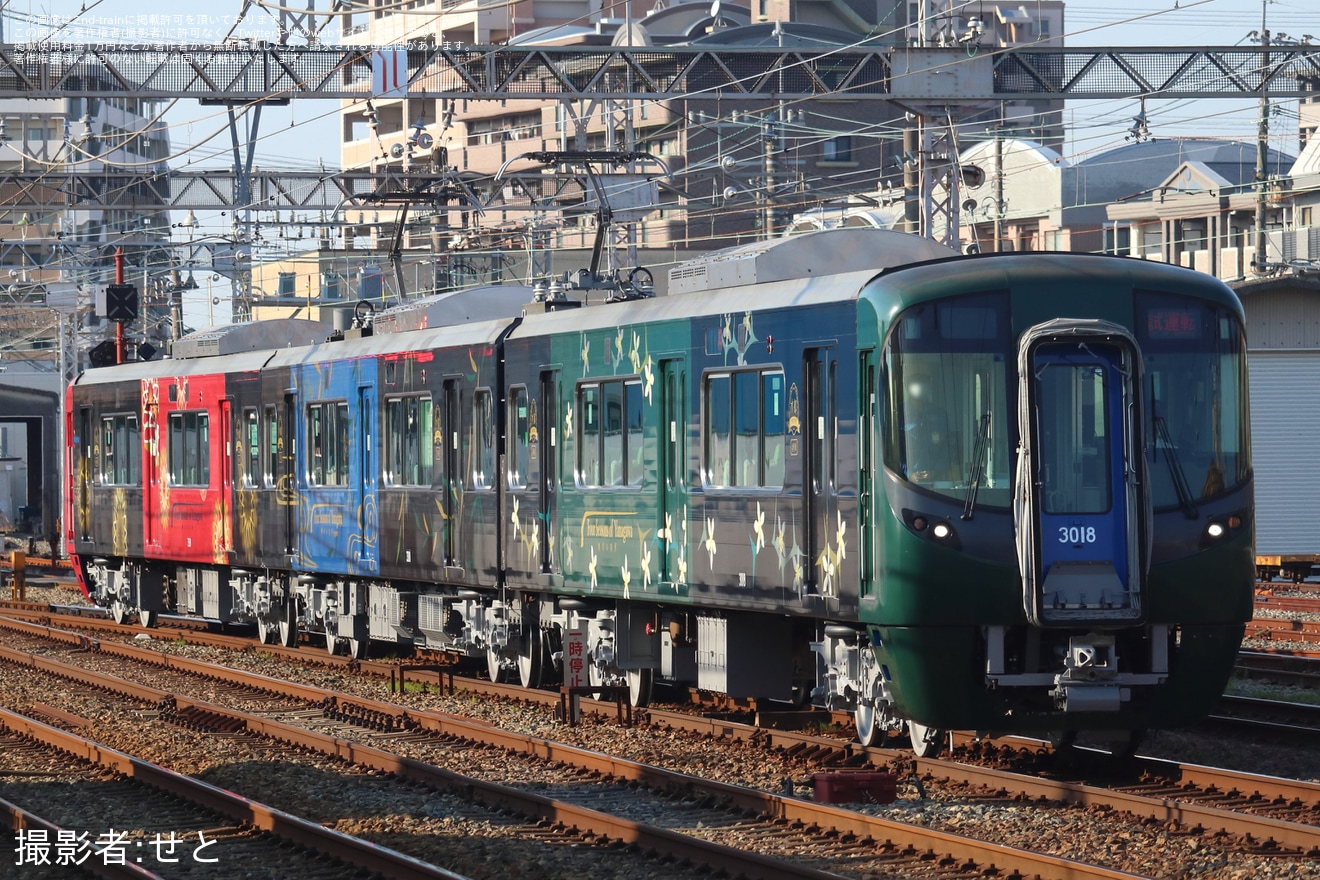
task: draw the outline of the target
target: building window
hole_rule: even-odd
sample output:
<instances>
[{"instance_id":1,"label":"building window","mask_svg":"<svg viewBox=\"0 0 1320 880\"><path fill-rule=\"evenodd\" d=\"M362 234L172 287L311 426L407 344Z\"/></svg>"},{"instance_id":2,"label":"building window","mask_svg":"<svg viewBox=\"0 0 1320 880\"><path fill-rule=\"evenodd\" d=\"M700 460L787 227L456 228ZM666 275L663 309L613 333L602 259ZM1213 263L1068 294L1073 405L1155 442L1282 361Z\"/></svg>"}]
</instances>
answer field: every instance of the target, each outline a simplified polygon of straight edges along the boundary
<instances>
[{"instance_id":1,"label":"building window","mask_svg":"<svg viewBox=\"0 0 1320 880\"><path fill-rule=\"evenodd\" d=\"M1104 229L1104 242L1103 249L1105 253L1124 256L1131 256L1132 251L1131 244L1131 227L1126 225L1114 223L1106 223Z\"/></svg>"},{"instance_id":2,"label":"building window","mask_svg":"<svg viewBox=\"0 0 1320 880\"><path fill-rule=\"evenodd\" d=\"M823 152L822 160L829 162L852 162L851 136L837 136L823 142L822 147Z\"/></svg>"},{"instance_id":3,"label":"building window","mask_svg":"<svg viewBox=\"0 0 1320 880\"><path fill-rule=\"evenodd\" d=\"M431 486L433 481L433 412L432 399L428 395L387 399L385 406L385 475L387 484L394 486Z\"/></svg>"},{"instance_id":4,"label":"building window","mask_svg":"<svg viewBox=\"0 0 1320 880\"><path fill-rule=\"evenodd\" d=\"M140 485L141 443L137 415L115 415L102 419L101 483L113 485Z\"/></svg>"},{"instance_id":5,"label":"building window","mask_svg":"<svg viewBox=\"0 0 1320 880\"><path fill-rule=\"evenodd\" d=\"M347 403L317 403L309 406L307 412L308 437L310 442L311 456L308 475L309 483L314 486L347 486L349 475L349 423Z\"/></svg>"},{"instance_id":6,"label":"building window","mask_svg":"<svg viewBox=\"0 0 1320 880\"><path fill-rule=\"evenodd\" d=\"M168 422L169 448L169 470L171 486L209 486L209 423L208 414L204 412L171 413Z\"/></svg>"},{"instance_id":7,"label":"building window","mask_svg":"<svg viewBox=\"0 0 1320 880\"><path fill-rule=\"evenodd\" d=\"M293 272L278 272L278 286L277 291L279 296L291 296L296 294L296 274Z\"/></svg>"},{"instance_id":8,"label":"building window","mask_svg":"<svg viewBox=\"0 0 1320 880\"><path fill-rule=\"evenodd\" d=\"M1157 224L1142 229L1142 255L1148 257L1160 257L1163 252L1163 236L1160 228Z\"/></svg>"},{"instance_id":9,"label":"building window","mask_svg":"<svg viewBox=\"0 0 1320 880\"><path fill-rule=\"evenodd\" d=\"M782 487L784 479L785 385L783 372L751 370L711 375L706 378L704 392L705 455L704 480L709 488L743 488Z\"/></svg>"}]
</instances>

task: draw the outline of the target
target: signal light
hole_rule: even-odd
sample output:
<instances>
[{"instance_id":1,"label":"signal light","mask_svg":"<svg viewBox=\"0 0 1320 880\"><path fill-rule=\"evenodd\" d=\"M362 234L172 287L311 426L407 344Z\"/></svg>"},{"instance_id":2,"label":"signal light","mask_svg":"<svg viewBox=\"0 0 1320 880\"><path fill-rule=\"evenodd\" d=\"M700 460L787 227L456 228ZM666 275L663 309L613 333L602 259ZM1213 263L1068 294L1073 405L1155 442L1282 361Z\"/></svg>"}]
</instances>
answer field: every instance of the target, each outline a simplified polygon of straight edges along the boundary
<instances>
[{"instance_id":1,"label":"signal light","mask_svg":"<svg viewBox=\"0 0 1320 880\"><path fill-rule=\"evenodd\" d=\"M912 528L917 531L924 531L928 524L927 520L921 516L917 516L912 521Z\"/></svg>"}]
</instances>

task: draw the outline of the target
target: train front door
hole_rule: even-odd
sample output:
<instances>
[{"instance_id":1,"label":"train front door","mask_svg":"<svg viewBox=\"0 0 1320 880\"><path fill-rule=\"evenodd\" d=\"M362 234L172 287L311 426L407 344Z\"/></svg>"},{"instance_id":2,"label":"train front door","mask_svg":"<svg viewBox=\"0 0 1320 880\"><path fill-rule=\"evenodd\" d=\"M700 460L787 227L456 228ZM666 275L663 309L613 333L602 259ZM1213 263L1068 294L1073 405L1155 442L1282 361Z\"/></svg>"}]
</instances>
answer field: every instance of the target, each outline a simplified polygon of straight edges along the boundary
<instances>
[{"instance_id":1,"label":"train front door","mask_svg":"<svg viewBox=\"0 0 1320 880\"><path fill-rule=\"evenodd\" d=\"M659 583L672 584L676 594L687 594L687 549L683 541L687 532L685 523L687 498L686 417L687 412L685 367L682 359L666 359L659 362L658 452L657 471L659 502L657 509L657 533L661 555L659 561Z\"/></svg>"},{"instance_id":2,"label":"train front door","mask_svg":"<svg viewBox=\"0 0 1320 880\"><path fill-rule=\"evenodd\" d=\"M542 423L539 439L539 494L538 527L541 531L539 569L544 574L554 573L556 564L553 539L558 533L556 519L559 482L559 433L561 425L558 390L559 372L555 370L545 370L540 373L539 401Z\"/></svg>"},{"instance_id":3,"label":"train front door","mask_svg":"<svg viewBox=\"0 0 1320 880\"><path fill-rule=\"evenodd\" d=\"M1038 335L1026 332L1020 357L1020 429L1028 440L1020 463L1017 489L1019 544L1033 562L1025 579L1027 613L1036 623L1062 625L1126 623L1141 619L1142 540L1140 490L1136 458L1140 449L1132 415L1135 410L1136 347L1121 329L1103 325L1091 336L1079 327L1063 338L1055 327Z\"/></svg>"}]
</instances>

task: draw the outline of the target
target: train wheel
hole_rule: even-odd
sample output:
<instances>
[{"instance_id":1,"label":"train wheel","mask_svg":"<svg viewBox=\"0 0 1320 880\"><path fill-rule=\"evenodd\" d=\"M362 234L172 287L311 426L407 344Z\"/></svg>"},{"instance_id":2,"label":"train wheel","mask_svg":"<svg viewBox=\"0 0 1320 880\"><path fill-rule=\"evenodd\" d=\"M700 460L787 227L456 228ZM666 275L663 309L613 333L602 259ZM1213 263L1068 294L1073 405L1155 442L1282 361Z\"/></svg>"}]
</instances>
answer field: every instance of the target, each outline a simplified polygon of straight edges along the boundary
<instances>
[{"instance_id":1,"label":"train wheel","mask_svg":"<svg viewBox=\"0 0 1320 880\"><path fill-rule=\"evenodd\" d=\"M362 660L367 658L370 644L370 639L364 639L348 638L343 641L345 641L348 655L352 658L358 660Z\"/></svg>"},{"instance_id":2,"label":"train wheel","mask_svg":"<svg viewBox=\"0 0 1320 880\"><path fill-rule=\"evenodd\" d=\"M499 682L501 678L502 672L501 652L497 649L492 647L487 649L487 670L489 679L493 682Z\"/></svg>"},{"instance_id":3,"label":"train wheel","mask_svg":"<svg viewBox=\"0 0 1320 880\"><path fill-rule=\"evenodd\" d=\"M859 700L854 710L854 719L858 743L864 746L872 746L884 738L885 732L881 730L879 724L879 714L875 705L863 702Z\"/></svg>"},{"instance_id":4,"label":"train wheel","mask_svg":"<svg viewBox=\"0 0 1320 880\"><path fill-rule=\"evenodd\" d=\"M257 620L257 628L259 639L262 644L275 644L278 636L277 622L265 616L259 616Z\"/></svg>"},{"instance_id":5,"label":"train wheel","mask_svg":"<svg viewBox=\"0 0 1320 880\"><path fill-rule=\"evenodd\" d=\"M142 626L148 628L153 628L157 626L159 621L159 613L154 611L139 610L138 615L139 621Z\"/></svg>"},{"instance_id":6,"label":"train wheel","mask_svg":"<svg viewBox=\"0 0 1320 880\"><path fill-rule=\"evenodd\" d=\"M1078 732L1074 730L1068 730L1064 731L1052 731L1047 734L1047 738L1052 747L1055 751L1063 751L1072 749L1076 744L1078 736Z\"/></svg>"},{"instance_id":7,"label":"train wheel","mask_svg":"<svg viewBox=\"0 0 1320 880\"><path fill-rule=\"evenodd\" d=\"M290 609L286 609L285 616L279 620L277 625L278 635L278 643L286 647L297 647L299 638L298 634L297 621L292 616Z\"/></svg>"},{"instance_id":8,"label":"train wheel","mask_svg":"<svg viewBox=\"0 0 1320 880\"><path fill-rule=\"evenodd\" d=\"M908 726L911 743L914 753L920 758L935 758L942 750L945 738L945 732L935 728L909 721Z\"/></svg>"},{"instance_id":9,"label":"train wheel","mask_svg":"<svg viewBox=\"0 0 1320 880\"><path fill-rule=\"evenodd\" d=\"M636 708L644 708L650 704L654 680L654 671L648 667L644 669L630 669L625 671L629 692L630 705Z\"/></svg>"},{"instance_id":10,"label":"train wheel","mask_svg":"<svg viewBox=\"0 0 1320 880\"><path fill-rule=\"evenodd\" d=\"M123 602L119 600L114 600L109 607L109 612L112 619L118 624L127 624L129 617L129 610L127 605Z\"/></svg>"},{"instance_id":11,"label":"train wheel","mask_svg":"<svg viewBox=\"0 0 1320 880\"><path fill-rule=\"evenodd\" d=\"M865 647L861 653L861 679L862 693L858 695L854 712L854 719L858 742L864 746L872 746L884 739L888 731L884 724L888 703L884 700L879 668L875 661L873 652Z\"/></svg>"},{"instance_id":12,"label":"train wheel","mask_svg":"<svg viewBox=\"0 0 1320 880\"><path fill-rule=\"evenodd\" d=\"M1144 741L1147 731L1143 730L1126 730L1126 735L1113 740L1111 746L1111 753L1115 758L1129 759L1135 756L1136 751Z\"/></svg>"},{"instance_id":13,"label":"train wheel","mask_svg":"<svg viewBox=\"0 0 1320 880\"><path fill-rule=\"evenodd\" d=\"M591 686L596 687L603 687L606 683L604 674L593 658L588 657L588 681ZM599 700L603 699L603 693L600 691L594 691L590 694L592 699Z\"/></svg>"},{"instance_id":14,"label":"train wheel","mask_svg":"<svg viewBox=\"0 0 1320 880\"><path fill-rule=\"evenodd\" d=\"M544 678L544 666L543 662L544 650L543 634L539 626L533 625L524 632L518 651L517 664L520 684L525 688L540 688Z\"/></svg>"}]
</instances>

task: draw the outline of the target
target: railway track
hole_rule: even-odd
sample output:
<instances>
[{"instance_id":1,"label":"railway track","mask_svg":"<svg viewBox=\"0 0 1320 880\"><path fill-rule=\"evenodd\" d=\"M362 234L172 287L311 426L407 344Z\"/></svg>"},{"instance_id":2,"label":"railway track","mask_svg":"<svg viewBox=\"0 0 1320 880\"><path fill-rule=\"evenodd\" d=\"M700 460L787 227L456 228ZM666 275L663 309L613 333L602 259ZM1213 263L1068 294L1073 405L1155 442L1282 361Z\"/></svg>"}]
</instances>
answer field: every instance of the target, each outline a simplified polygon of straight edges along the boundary
<instances>
[{"instance_id":1,"label":"railway track","mask_svg":"<svg viewBox=\"0 0 1320 880\"><path fill-rule=\"evenodd\" d=\"M28 716L0 708L0 785L5 794L0 807L18 842L14 864L38 872L42 866L85 866L100 876L146 878L196 877L197 872L249 877L281 876L333 880L347 876L405 878L412 880L465 880L464 876L428 865L376 844L332 830L301 817L240 796ZM85 727L86 720L50 706L38 706L38 713L65 727Z\"/></svg>"},{"instance_id":2,"label":"railway track","mask_svg":"<svg viewBox=\"0 0 1320 880\"><path fill-rule=\"evenodd\" d=\"M1227 834L1243 852L1265 852L1320 853L1320 829L1289 820L1225 809L1218 794L1229 789L1250 791L1246 806L1253 808L1282 799L1305 801L1311 811L1320 796L1312 789L1269 790L1257 776L1217 777L1210 791L1188 786L1192 770L1175 766L1146 767L1134 785L1174 786L1181 793L1173 800L1164 789L1154 796L1057 779L1043 780L983 767L968 769L957 763L917 761L908 768L930 783L949 784L983 792L982 797L1028 799L1046 797L1058 803L1110 807L1147 820L1195 830L1211 839ZM774 747L787 754L801 756L814 766L836 768L868 762L892 765L901 758L884 750L865 750L853 744L798 732L758 730L729 722L651 711L651 724L685 725L708 734L718 733L724 741L739 739ZM453 719L443 721L397 706L313 691L308 699L324 701L336 697L330 724L358 724L375 730L377 735L393 731L404 736L421 736L420 729L435 726L447 736L454 736ZM870 820L861 826L840 823L852 813L828 807L826 813L800 813L823 808L795 798L765 801L766 793L757 793L757 803L743 807L776 822L814 826L857 839L884 839ZM641 783L671 791L675 782L653 782L655 769L628 768L618 759L610 758L608 767L583 767L582 772L600 772L634 785ZM502 748L520 748L525 754L552 753L562 761L567 753L564 746L503 733ZM143 650L105 643L101 650L117 658ZM681 782L688 799L694 797L691 778ZM463 737L488 735L489 725L474 725L484 733L462 733ZM720 799L728 795L709 790L702 797ZM636 801L636 795L620 793L620 798ZM161 662L159 652L143 652L154 655L154 662ZM782 825L771 825L777 834L783 834ZM719 827L712 819L705 819L709 827ZM476 683L497 690L501 685ZM225 702L233 702L232 693L227 691ZM230 679L225 687L240 686Z\"/></svg>"},{"instance_id":3,"label":"railway track","mask_svg":"<svg viewBox=\"0 0 1320 880\"><path fill-rule=\"evenodd\" d=\"M897 871L905 875L976 876L990 869L1044 877L1120 877L1120 872L868 816L835 807L702 780L678 773L438 714L419 712L168 657L173 687L164 690L6 648L0 654L9 663L31 662L38 672L164 704L163 717L193 729L264 736L325 755L333 755L409 781L452 792L465 792L483 802L597 839L616 840L734 874L773 877L838 877L829 868L846 858L850 877L868 871ZM518 788L470 775L459 776L425 761L386 751L378 745L396 739L406 740L407 749L441 761L458 747L491 746L501 749L500 774L534 782ZM180 696L188 677L225 678L225 702L240 702L238 689L252 688L263 710L256 714ZM122 668L127 656L158 665L161 655L131 646L105 645L108 665ZM269 703L275 689L305 705L276 707ZM553 801L526 788L554 791ZM664 828L645 820L662 816ZM737 850L718 841L737 839Z\"/></svg>"}]
</instances>

